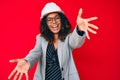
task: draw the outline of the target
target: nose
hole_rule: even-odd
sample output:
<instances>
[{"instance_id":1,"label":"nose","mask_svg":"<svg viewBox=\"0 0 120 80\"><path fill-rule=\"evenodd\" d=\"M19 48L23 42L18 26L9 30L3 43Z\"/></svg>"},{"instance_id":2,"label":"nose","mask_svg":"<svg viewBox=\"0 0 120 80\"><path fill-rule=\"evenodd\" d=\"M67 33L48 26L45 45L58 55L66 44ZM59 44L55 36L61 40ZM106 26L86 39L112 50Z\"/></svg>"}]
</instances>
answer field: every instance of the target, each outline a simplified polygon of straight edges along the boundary
<instances>
[{"instance_id":1,"label":"nose","mask_svg":"<svg viewBox=\"0 0 120 80\"><path fill-rule=\"evenodd\" d=\"M52 23L56 23L56 21L57 20L53 19Z\"/></svg>"}]
</instances>

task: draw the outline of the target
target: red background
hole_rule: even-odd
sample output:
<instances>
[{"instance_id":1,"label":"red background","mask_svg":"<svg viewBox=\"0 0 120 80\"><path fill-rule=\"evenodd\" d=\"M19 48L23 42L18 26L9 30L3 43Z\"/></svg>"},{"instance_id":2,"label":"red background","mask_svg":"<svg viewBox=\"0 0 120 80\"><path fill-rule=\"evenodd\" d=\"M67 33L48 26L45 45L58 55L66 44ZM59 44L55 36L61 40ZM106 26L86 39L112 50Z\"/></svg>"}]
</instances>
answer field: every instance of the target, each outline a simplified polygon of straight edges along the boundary
<instances>
[{"instance_id":1,"label":"red background","mask_svg":"<svg viewBox=\"0 0 120 80\"><path fill-rule=\"evenodd\" d=\"M120 11L119 6L120 1L118 0L51 0L53 1L57 3L62 9L63 10L70 21L73 27L72 26L73 30L76 24L76 19L78 12L79 8L83 8L83 17L88 18L86 17L98 16L98 20L96 21L90 22L99 26L98 34L94 35L90 34L91 39L90 40L86 40L85 44L79 49L74 50L73 53L74 58L81 80L120 80L120 48L119 50L120 40L119 36L120 32ZM17 64L13 64L9 63L10 58L11 59L18 58L22 58L26 56L28 54L29 50L33 48L35 44L35 37L39 32L40 14L41 10L46 3L50 1L50 0L0 0L0 80L7 80L7 78L10 73L15 66ZM32 70L29 73L29 80L33 80L33 76L36 66L34 66Z\"/></svg>"}]
</instances>

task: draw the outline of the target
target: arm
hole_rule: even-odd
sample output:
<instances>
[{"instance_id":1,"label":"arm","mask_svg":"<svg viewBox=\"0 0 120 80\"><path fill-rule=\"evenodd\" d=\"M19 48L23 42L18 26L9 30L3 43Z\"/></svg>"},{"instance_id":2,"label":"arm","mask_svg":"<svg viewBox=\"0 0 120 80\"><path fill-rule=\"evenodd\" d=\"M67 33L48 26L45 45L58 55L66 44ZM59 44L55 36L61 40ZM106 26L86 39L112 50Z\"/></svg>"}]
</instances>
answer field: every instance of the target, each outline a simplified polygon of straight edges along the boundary
<instances>
[{"instance_id":1,"label":"arm","mask_svg":"<svg viewBox=\"0 0 120 80\"><path fill-rule=\"evenodd\" d=\"M28 55L27 55L25 59L14 59L9 61L12 63L17 63L17 65L16 66L10 74L8 78L9 79L11 79L12 76L14 76L14 80L18 80L16 79L21 80L23 75L25 74L26 80L29 80L28 76L28 72L29 70L33 65L39 58L41 54L41 45L40 36L39 38L40 34L39 36L38 34L36 44L34 49L32 49Z\"/></svg>"},{"instance_id":2,"label":"arm","mask_svg":"<svg viewBox=\"0 0 120 80\"><path fill-rule=\"evenodd\" d=\"M78 31L78 27L79 26L75 27L74 31L70 34L69 39L69 44L72 49L78 48L82 46L85 40L85 35L86 37L85 33L84 33L80 31Z\"/></svg>"},{"instance_id":3,"label":"arm","mask_svg":"<svg viewBox=\"0 0 120 80\"><path fill-rule=\"evenodd\" d=\"M74 49L74 48L78 48L78 47L82 46L83 42L84 44L85 34L89 40L90 38L88 32L88 31L94 34L98 33L94 30L93 29L97 29L99 28L97 26L90 23L89 22L97 19L97 17L93 17L89 18L86 19L81 17L82 15L82 8L81 10L80 8L79 13L77 17L77 21L76 19L77 26L73 32L70 36L69 39L69 43L70 47ZM92 29L90 28L94 28Z\"/></svg>"},{"instance_id":4,"label":"arm","mask_svg":"<svg viewBox=\"0 0 120 80\"><path fill-rule=\"evenodd\" d=\"M32 68L32 67L37 60L38 62L38 60L40 57L42 52L41 45L41 40L40 35L37 35L36 38L36 42L35 46L24 59L28 61L30 65L30 68Z\"/></svg>"}]
</instances>

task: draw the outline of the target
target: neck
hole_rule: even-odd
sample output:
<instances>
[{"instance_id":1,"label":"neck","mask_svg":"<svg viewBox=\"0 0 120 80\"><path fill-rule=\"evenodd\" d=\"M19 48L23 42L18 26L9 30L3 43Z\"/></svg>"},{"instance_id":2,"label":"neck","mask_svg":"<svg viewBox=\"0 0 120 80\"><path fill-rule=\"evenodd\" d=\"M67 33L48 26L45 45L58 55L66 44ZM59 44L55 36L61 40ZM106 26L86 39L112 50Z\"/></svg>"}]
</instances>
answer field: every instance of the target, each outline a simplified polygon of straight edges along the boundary
<instances>
[{"instance_id":1,"label":"neck","mask_svg":"<svg viewBox=\"0 0 120 80\"><path fill-rule=\"evenodd\" d=\"M54 34L54 39L55 41L58 40L58 34Z\"/></svg>"}]
</instances>

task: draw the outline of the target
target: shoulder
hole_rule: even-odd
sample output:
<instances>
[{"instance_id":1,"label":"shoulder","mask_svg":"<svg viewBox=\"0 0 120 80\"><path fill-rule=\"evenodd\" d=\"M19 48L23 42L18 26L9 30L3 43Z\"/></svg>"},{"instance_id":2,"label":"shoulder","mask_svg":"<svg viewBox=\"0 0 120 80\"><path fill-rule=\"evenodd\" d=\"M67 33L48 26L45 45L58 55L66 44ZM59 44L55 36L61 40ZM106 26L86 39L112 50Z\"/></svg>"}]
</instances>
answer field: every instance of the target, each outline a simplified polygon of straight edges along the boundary
<instances>
[{"instance_id":1,"label":"shoulder","mask_svg":"<svg viewBox=\"0 0 120 80\"><path fill-rule=\"evenodd\" d=\"M36 40L45 40L44 37L41 36L41 34L37 34L36 36Z\"/></svg>"}]
</instances>

